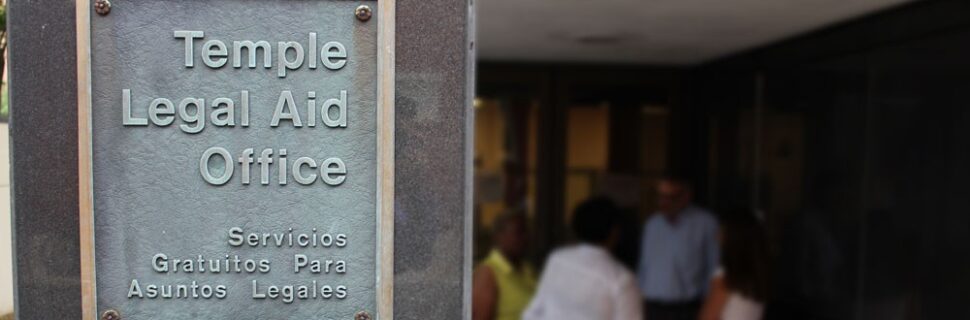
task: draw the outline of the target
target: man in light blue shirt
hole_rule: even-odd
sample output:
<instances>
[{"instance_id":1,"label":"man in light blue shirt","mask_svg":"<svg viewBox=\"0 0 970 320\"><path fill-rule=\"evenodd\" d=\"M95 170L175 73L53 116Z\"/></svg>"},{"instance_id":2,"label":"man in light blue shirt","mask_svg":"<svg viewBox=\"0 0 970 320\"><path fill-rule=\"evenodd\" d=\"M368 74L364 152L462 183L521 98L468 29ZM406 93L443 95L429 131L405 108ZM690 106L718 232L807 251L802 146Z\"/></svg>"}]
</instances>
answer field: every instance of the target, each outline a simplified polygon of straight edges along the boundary
<instances>
[{"instance_id":1,"label":"man in light blue shirt","mask_svg":"<svg viewBox=\"0 0 970 320\"><path fill-rule=\"evenodd\" d=\"M717 238L718 228L717 220L709 211L691 204L692 193L689 183L685 180L673 178L664 178L658 185L658 212L650 217L644 227L638 271L638 279L640 290L646 301L645 312L649 320L692 320L696 319L710 279L719 263L719 251Z\"/></svg>"}]
</instances>

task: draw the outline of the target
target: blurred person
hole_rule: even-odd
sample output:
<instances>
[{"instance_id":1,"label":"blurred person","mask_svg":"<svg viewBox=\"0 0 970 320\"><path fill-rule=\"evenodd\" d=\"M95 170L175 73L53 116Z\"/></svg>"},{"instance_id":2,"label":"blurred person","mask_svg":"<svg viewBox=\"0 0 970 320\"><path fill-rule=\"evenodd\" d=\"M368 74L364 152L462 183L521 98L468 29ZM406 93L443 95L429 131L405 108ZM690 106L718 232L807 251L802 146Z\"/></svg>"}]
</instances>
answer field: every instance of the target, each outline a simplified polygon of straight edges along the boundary
<instances>
[{"instance_id":1,"label":"blurred person","mask_svg":"<svg viewBox=\"0 0 970 320\"><path fill-rule=\"evenodd\" d=\"M794 216L785 218L772 285L773 302L766 312L765 318L790 320L837 319L853 312L856 307L852 301L857 298L854 279L856 270L851 264L851 254L837 236L838 232L829 217L849 214L853 209L845 205L850 199L853 191L848 180L851 174L838 170L819 172L809 181L803 210L796 211ZM905 239L906 235L898 235Z\"/></svg>"},{"instance_id":2,"label":"blurred person","mask_svg":"<svg viewBox=\"0 0 970 320\"><path fill-rule=\"evenodd\" d=\"M638 267L639 288L645 300L646 318L652 320L696 320L710 280L718 264L717 221L709 211L692 204L692 192L690 184L684 179L672 177L664 177L658 184L658 212L651 216L645 224L641 242L640 261Z\"/></svg>"},{"instance_id":3,"label":"blurred person","mask_svg":"<svg viewBox=\"0 0 970 320\"><path fill-rule=\"evenodd\" d=\"M512 211L499 216L494 222L492 231L494 246L490 253L476 269L473 275L473 295L472 320L518 320L528 304L535 292L537 282L535 273L531 265L525 259L527 251L527 217L519 211Z\"/></svg>"},{"instance_id":4,"label":"blurred person","mask_svg":"<svg viewBox=\"0 0 970 320\"><path fill-rule=\"evenodd\" d=\"M765 303L768 297L770 273L768 263L768 252L764 229L750 210L728 211L722 224L720 237L721 249L721 264L710 284L710 290L698 320L760 320L763 316Z\"/></svg>"},{"instance_id":5,"label":"blurred person","mask_svg":"<svg viewBox=\"0 0 970 320\"><path fill-rule=\"evenodd\" d=\"M617 208L612 202L604 198L593 198L576 207L571 227L580 243L559 249L552 253L540 280L538 292L523 316L523 320L625 320L642 318L642 304L638 290L635 275L611 255L610 251L618 245L620 238L620 216Z\"/></svg>"}]
</instances>

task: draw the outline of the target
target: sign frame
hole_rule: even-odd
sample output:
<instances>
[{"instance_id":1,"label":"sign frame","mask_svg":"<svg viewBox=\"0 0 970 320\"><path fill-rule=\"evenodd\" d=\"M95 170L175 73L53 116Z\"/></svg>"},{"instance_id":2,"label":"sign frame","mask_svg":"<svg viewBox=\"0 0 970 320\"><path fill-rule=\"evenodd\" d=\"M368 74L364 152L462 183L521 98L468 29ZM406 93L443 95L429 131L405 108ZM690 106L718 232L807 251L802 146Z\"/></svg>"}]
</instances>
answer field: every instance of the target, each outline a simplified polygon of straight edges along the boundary
<instances>
[{"instance_id":1,"label":"sign frame","mask_svg":"<svg viewBox=\"0 0 970 320\"><path fill-rule=\"evenodd\" d=\"M377 101L376 122L377 126L376 219L376 264L375 268L376 286L376 307L374 319L393 320L394 266L394 242L395 108L395 0L370 0L375 3L378 19L377 51ZM96 265L92 151L91 45L91 14L94 0L75 0L77 41L77 115L79 211L81 302L83 320L99 320L101 311L97 310Z\"/></svg>"}]
</instances>

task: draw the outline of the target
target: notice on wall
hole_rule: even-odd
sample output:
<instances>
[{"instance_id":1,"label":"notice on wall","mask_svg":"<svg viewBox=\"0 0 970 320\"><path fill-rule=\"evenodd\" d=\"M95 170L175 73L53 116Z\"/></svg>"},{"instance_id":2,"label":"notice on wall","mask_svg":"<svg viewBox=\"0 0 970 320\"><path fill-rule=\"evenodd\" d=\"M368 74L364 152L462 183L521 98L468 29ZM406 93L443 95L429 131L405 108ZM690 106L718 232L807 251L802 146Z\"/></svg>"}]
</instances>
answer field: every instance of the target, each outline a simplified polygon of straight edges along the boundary
<instances>
[{"instance_id":1,"label":"notice on wall","mask_svg":"<svg viewBox=\"0 0 970 320\"><path fill-rule=\"evenodd\" d=\"M377 307L378 241L378 98L378 9L375 1L130 1L114 0L109 15L90 15L90 98L91 188L93 203L96 305L99 313L114 309L126 319L351 319L360 312L374 313Z\"/></svg>"}]
</instances>

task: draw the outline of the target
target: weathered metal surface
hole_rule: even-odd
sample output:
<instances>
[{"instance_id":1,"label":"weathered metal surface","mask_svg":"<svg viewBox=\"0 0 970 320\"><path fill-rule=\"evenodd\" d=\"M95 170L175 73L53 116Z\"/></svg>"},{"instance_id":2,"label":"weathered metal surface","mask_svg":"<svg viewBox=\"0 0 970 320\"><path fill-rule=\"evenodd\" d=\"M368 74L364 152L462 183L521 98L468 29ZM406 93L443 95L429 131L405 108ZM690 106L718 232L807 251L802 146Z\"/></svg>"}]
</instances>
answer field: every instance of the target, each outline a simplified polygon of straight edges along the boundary
<instances>
[{"instance_id":1,"label":"weathered metal surface","mask_svg":"<svg viewBox=\"0 0 970 320\"><path fill-rule=\"evenodd\" d=\"M111 15L91 15L92 151L98 310L117 309L126 320L195 318L214 319L347 319L362 310L375 310L376 206L376 169L377 15L367 21L357 19L357 9L364 1L118 1L113 2ZM270 47L251 60L245 45L259 45L262 40ZM340 46L346 53L345 65L340 65ZM232 126L225 111L233 104ZM299 114L300 120L288 119L287 114Z\"/></svg>"}]
</instances>

